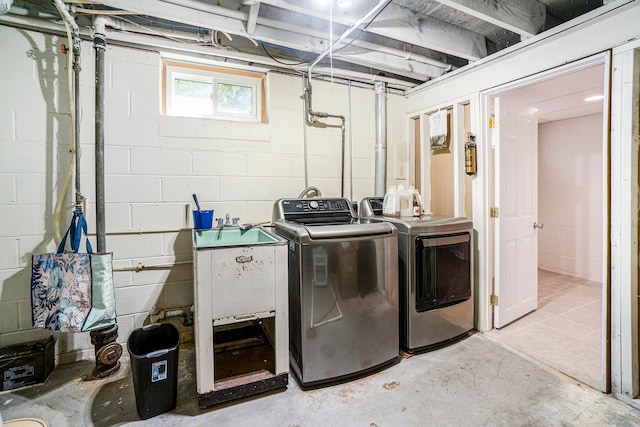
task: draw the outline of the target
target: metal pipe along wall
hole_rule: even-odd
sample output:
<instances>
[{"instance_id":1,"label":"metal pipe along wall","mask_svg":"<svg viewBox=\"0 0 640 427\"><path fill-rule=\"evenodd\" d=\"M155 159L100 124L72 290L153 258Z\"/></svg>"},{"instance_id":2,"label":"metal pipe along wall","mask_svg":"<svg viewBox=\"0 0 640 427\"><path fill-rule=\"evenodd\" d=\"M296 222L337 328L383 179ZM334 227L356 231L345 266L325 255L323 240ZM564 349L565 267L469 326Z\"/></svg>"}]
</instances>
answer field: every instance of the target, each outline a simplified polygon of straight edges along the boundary
<instances>
[{"instance_id":1,"label":"metal pipe along wall","mask_svg":"<svg viewBox=\"0 0 640 427\"><path fill-rule=\"evenodd\" d=\"M104 25L96 25L96 32L94 36L95 62L95 179L96 201L96 230L97 252L106 252L105 202L104 158L104 78L105 71L104 56L106 48L106 35L98 31L104 31Z\"/></svg>"},{"instance_id":2,"label":"metal pipe along wall","mask_svg":"<svg viewBox=\"0 0 640 427\"><path fill-rule=\"evenodd\" d=\"M384 82L375 82L375 135L376 139L375 152L375 182L374 195L377 197L384 197L386 184L386 153L387 149L386 132L386 86Z\"/></svg>"}]
</instances>

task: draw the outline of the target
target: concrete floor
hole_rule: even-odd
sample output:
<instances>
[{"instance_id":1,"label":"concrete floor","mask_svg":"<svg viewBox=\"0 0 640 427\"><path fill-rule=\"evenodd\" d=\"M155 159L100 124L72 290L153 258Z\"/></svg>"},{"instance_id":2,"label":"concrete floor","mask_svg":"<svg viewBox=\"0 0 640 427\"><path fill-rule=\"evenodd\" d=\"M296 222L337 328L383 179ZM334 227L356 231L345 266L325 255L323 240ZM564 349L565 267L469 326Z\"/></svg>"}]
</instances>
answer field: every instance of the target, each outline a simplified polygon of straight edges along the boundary
<instances>
[{"instance_id":1,"label":"concrete floor","mask_svg":"<svg viewBox=\"0 0 640 427\"><path fill-rule=\"evenodd\" d=\"M136 412L132 378L126 351L122 359L123 367L112 377L96 381L83 381L82 377L93 370L93 360L57 367L45 384L0 393L0 413L5 421L21 417L39 417L53 427L80 426L313 426L426 426L623 426L640 425L640 411L625 403L538 365L481 334L476 334L447 347L408 358L380 372L342 384L302 392L292 375L288 388L284 391L203 410L197 408L193 371L194 367L193 345L183 344L180 348L178 403L176 409L141 422Z\"/></svg>"}]
</instances>

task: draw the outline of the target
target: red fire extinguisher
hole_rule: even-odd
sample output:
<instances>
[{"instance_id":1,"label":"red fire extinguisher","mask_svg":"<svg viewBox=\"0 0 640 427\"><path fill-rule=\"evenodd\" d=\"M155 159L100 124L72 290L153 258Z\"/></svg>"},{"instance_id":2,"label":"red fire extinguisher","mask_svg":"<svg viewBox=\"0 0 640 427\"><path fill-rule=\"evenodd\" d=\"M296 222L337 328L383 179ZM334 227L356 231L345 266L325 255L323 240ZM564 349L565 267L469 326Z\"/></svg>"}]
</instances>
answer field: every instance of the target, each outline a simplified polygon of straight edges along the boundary
<instances>
[{"instance_id":1,"label":"red fire extinguisher","mask_svg":"<svg viewBox=\"0 0 640 427\"><path fill-rule=\"evenodd\" d=\"M466 174L471 175L475 175L477 171L476 151L475 136L472 132L466 132L465 153L465 170Z\"/></svg>"}]
</instances>

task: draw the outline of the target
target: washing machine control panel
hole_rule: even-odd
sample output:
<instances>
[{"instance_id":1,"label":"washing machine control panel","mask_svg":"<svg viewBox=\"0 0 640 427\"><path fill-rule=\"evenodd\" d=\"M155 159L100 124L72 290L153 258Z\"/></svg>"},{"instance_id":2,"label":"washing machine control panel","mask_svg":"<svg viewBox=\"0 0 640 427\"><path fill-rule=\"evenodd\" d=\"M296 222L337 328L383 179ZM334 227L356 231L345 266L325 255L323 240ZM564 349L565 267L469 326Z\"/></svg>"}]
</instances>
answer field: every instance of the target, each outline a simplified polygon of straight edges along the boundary
<instances>
[{"instance_id":1,"label":"washing machine control panel","mask_svg":"<svg viewBox=\"0 0 640 427\"><path fill-rule=\"evenodd\" d=\"M320 213L351 213L348 200L344 199L296 199L292 200L282 200L282 209L285 214L296 214L317 212Z\"/></svg>"}]
</instances>

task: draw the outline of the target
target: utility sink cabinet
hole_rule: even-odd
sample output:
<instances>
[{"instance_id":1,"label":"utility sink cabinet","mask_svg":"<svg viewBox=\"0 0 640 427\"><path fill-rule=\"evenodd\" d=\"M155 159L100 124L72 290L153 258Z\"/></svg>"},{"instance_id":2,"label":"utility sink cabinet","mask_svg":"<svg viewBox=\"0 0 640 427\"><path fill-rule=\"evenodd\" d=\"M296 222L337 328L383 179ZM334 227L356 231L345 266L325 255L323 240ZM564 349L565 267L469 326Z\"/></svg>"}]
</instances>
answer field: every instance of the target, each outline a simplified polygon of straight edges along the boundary
<instances>
[{"instance_id":1,"label":"utility sink cabinet","mask_svg":"<svg viewBox=\"0 0 640 427\"><path fill-rule=\"evenodd\" d=\"M196 361L196 381L199 407L205 407L286 387L288 383L289 360L288 341L287 250L286 241L260 227L244 231L237 228L202 230L193 230L194 278L194 318Z\"/></svg>"}]
</instances>

